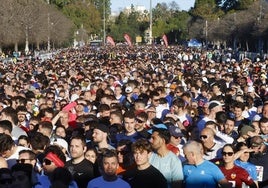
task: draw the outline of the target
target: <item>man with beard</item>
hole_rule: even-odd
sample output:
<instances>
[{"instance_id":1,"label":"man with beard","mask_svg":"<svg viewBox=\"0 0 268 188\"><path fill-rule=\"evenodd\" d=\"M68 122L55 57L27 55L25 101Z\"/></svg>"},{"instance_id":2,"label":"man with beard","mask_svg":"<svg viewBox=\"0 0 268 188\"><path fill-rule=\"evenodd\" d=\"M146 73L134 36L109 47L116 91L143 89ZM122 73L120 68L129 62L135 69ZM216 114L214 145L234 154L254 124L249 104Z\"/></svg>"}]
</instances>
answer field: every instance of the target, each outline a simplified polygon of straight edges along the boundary
<instances>
[{"instance_id":1,"label":"man with beard","mask_svg":"<svg viewBox=\"0 0 268 188\"><path fill-rule=\"evenodd\" d=\"M116 171L119 165L116 152L114 150L110 150L106 149L102 154L101 166L103 174L103 175L90 181L88 184L87 188L93 188L97 187L106 188L130 188L130 185L126 182L120 178L116 176Z\"/></svg>"},{"instance_id":2,"label":"man with beard","mask_svg":"<svg viewBox=\"0 0 268 188\"><path fill-rule=\"evenodd\" d=\"M224 125L224 133L230 136L234 139L236 140L237 139L239 135L238 134L235 130L234 127L235 129L235 119L234 119L230 117L228 117Z\"/></svg>"},{"instance_id":3,"label":"man with beard","mask_svg":"<svg viewBox=\"0 0 268 188\"><path fill-rule=\"evenodd\" d=\"M27 112L28 114L26 107L24 106L19 106L16 108L18 120L18 126L26 132L30 131L29 130L27 116Z\"/></svg>"},{"instance_id":4,"label":"man with beard","mask_svg":"<svg viewBox=\"0 0 268 188\"><path fill-rule=\"evenodd\" d=\"M74 180L78 183L79 188L85 188L87 185L88 181L89 181L94 178L94 173L93 164L89 161L85 159L84 154L85 153L87 149L86 145L85 138L84 138L80 136L76 136L72 138L70 142L70 150L71 160L66 162L65 167L70 171L73 176Z\"/></svg>"},{"instance_id":5,"label":"man with beard","mask_svg":"<svg viewBox=\"0 0 268 188\"><path fill-rule=\"evenodd\" d=\"M158 124L153 127L153 129L149 131L150 134L152 130L152 135L150 141L155 152L152 153L150 159L150 164L160 171L166 179L168 183L168 187L170 188L181 187L182 182L183 178L182 165L180 159L173 153L167 148L167 145L170 141L170 133L169 131L164 124Z\"/></svg>"}]
</instances>

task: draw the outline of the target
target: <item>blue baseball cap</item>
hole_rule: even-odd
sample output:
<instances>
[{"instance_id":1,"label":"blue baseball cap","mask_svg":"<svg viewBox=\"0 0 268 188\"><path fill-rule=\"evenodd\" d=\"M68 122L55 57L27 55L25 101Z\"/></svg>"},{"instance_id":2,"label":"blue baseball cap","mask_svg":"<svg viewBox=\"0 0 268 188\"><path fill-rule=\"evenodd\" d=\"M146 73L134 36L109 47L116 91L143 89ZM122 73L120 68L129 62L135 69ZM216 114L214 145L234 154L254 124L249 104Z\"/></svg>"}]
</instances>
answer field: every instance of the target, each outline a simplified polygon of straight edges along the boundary
<instances>
[{"instance_id":1,"label":"blue baseball cap","mask_svg":"<svg viewBox=\"0 0 268 188\"><path fill-rule=\"evenodd\" d=\"M153 130L162 129L167 129L167 126L164 124L157 124L153 126L152 126L150 130L146 131L150 134L152 134Z\"/></svg>"}]
</instances>

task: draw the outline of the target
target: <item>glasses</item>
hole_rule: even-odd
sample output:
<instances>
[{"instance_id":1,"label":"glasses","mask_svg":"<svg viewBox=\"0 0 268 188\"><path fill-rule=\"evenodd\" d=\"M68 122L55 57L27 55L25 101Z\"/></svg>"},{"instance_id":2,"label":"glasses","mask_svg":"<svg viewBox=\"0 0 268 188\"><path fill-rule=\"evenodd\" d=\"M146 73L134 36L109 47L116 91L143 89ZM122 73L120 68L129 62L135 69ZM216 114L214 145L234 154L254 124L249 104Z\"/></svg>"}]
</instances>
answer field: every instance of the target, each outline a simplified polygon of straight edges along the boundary
<instances>
[{"instance_id":1,"label":"glasses","mask_svg":"<svg viewBox=\"0 0 268 188\"><path fill-rule=\"evenodd\" d=\"M136 119L136 122L139 123L144 123L144 121L139 119Z\"/></svg>"},{"instance_id":2,"label":"glasses","mask_svg":"<svg viewBox=\"0 0 268 188\"><path fill-rule=\"evenodd\" d=\"M233 152L222 152L222 155L224 156L228 155L226 156L231 156L235 153Z\"/></svg>"},{"instance_id":3,"label":"glasses","mask_svg":"<svg viewBox=\"0 0 268 188\"><path fill-rule=\"evenodd\" d=\"M152 99L156 102L157 102L161 99Z\"/></svg>"},{"instance_id":4,"label":"glasses","mask_svg":"<svg viewBox=\"0 0 268 188\"><path fill-rule=\"evenodd\" d=\"M202 135L201 134L200 139L207 139L209 137L206 135Z\"/></svg>"},{"instance_id":5,"label":"glasses","mask_svg":"<svg viewBox=\"0 0 268 188\"><path fill-rule=\"evenodd\" d=\"M50 160L45 158L43 161L44 164L47 165L51 165L52 164L52 160L51 162Z\"/></svg>"},{"instance_id":6,"label":"glasses","mask_svg":"<svg viewBox=\"0 0 268 188\"><path fill-rule=\"evenodd\" d=\"M35 159L19 159L15 161L18 163L22 163L23 164L27 161L25 160L30 160L30 161Z\"/></svg>"},{"instance_id":7,"label":"glasses","mask_svg":"<svg viewBox=\"0 0 268 188\"><path fill-rule=\"evenodd\" d=\"M174 136L175 139L179 139L180 138L181 140L182 137L181 136L177 137Z\"/></svg>"},{"instance_id":8,"label":"glasses","mask_svg":"<svg viewBox=\"0 0 268 188\"><path fill-rule=\"evenodd\" d=\"M126 155L128 152L129 151L123 150L121 151L117 151L117 154Z\"/></svg>"}]
</instances>

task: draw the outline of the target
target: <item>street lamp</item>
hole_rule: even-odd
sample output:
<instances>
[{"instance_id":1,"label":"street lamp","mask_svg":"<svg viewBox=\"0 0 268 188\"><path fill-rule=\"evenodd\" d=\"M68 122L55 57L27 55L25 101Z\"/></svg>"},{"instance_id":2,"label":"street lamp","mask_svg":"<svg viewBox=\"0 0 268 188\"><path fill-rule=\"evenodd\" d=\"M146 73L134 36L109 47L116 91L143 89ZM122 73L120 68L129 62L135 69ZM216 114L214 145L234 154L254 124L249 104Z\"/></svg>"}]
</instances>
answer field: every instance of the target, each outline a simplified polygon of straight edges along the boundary
<instances>
[{"instance_id":1,"label":"street lamp","mask_svg":"<svg viewBox=\"0 0 268 188\"><path fill-rule=\"evenodd\" d=\"M105 46L106 42L106 17L105 13L106 9L105 10L106 6L105 8L106 2L105 4L106 0L103 0L103 43Z\"/></svg>"},{"instance_id":2,"label":"street lamp","mask_svg":"<svg viewBox=\"0 0 268 188\"><path fill-rule=\"evenodd\" d=\"M150 0L150 19L149 32L149 44L152 44L152 0Z\"/></svg>"},{"instance_id":3,"label":"street lamp","mask_svg":"<svg viewBox=\"0 0 268 188\"><path fill-rule=\"evenodd\" d=\"M48 30L47 45L47 51L50 51L51 46L50 41L50 15L48 11L47 18L47 20L48 24L47 22L48 26ZM47 0L47 4L49 5L50 4L50 0Z\"/></svg>"},{"instance_id":4,"label":"street lamp","mask_svg":"<svg viewBox=\"0 0 268 188\"><path fill-rule=\"evenodd\" d=\"M205 24L205 37L206 43L206 47L208 47L208 43L207 45L208 41L208 22L206 19Z\"/></svg>"}]
</instances>

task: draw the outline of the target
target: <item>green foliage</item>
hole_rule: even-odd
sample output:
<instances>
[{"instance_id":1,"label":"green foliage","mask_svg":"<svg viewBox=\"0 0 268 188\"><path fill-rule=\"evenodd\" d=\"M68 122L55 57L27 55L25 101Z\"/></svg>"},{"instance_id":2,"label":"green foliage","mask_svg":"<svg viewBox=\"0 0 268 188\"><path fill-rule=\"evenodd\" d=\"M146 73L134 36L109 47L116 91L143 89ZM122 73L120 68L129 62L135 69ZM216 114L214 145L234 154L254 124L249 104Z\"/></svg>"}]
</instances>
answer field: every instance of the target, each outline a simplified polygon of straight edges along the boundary
<instances>
[{"instance_id":1,"label":"green foliage","mask_svg":"<svg viewBox=\"0 0 268 188\"><path fill-rule=\"evenodd\" d=\"M92 4L86 4L80 1L75 2L77 3L68 4L67 6L64 6L62 10L65 15L73 21L77 28L79 28L82 26L89 33L99 33L101 29L101 18L100 14Z\"/></svg>"},{"instance_id":2,"label":"green foliage","mask_svg":"<svg viewBox=\"0 0 268 188\"><path fill-rule=\"evenodd\" d=\"M237 10L245 10L251 7L254 2L254 0L239 0L238 3Z\"/></svg>"},{"instance_id":3,"label":"green foliage","mask_svg":"<svg viewBox=\"0 0 268 188\"><path fill-rule=\"evenodd\" d=\"M61 9L65 6L71 3L73 0L50 0L50 3L55 5L60 9Z\"/></svg>"},{"instance_id":4,"label":"green foliage","mask_svg":"<svg viewBox=\"0 0 268 188\"><path fill-rule=\"evenodd\" d=\"M39 43L46 42L48 33L50 33L51 41L60 43L72 38L67 30L73 26L66 17L70 19L76 27L71 31L71 35L78 29L79 37L84 39L87 34L96 34L102 37L103 31L103 21L105 15L106 25L106 33L114 38L118 42L124 41L123 34L128 33L134 42L137 35L144 37L149 28L149 11L139 12L135 11L135 7L132 4L130 12L121 12L117 17L111 17L110 0L49 0L50 4L50 24L48 24L47 12L46 8L48 0L12 0L4 1L0 4L1 14L3 18L0 22L2 28L8 28L9 31L16 31L16 35L12 32L0 32L1 44L10 44L15 42L23 43L25 40L26 31L29 36L29 41ZM219 41L232 41L234 37L239 41L247 40L251 37L262 36L267 38L268 24L268 12L267 1L263 0L196 0L194 7L188 12L179 10L179 5L174 0L170 3L159 3L152 9L153 17L153 38L162 37L163 33L168 36L170 44L191 37L198 38L202 40L206 39L212 42ZM27 7L30 2L35 8ZM36 6L42 2L44 7ZM59 11L65 15L64 17ZM51 7L54 7L52 12ZM25 8L16 7L21 6Z\"/></svg>"},{"instance_id":5,"label":"green foliage","mask_svg":"<svg viewBox=\"0 0 268 188\"><path fill-rule=\"evenodd\" d=\"M139 18L140 14L138 12L134 11L129 14L129 15L125 13L121 12L117 18L116 17L115 24L110 25L110 31L112 31L107 34L111 35L117 41L124 41L123 35L126 33L130 35L132 39L133 42L134 40L137 35L141 35L143 31L140 30L140 28L144 28L144 22L137 21L139 20Z\"/></svg>"},{"instance_id":6,"label":"green foliage","mask_svg":"<svg viewBox=\"0 0 268 188\"><path fill-rule=\"evenodd\" d=\"M168 9L168 5L165 3L158 3L154 9L152 10L153 14L153 21L162 20L162 21L166 21L171 17L171 13L170 15L171 12Z\"/></svg>"},{"instance_id":7,"label":"green foliage","mask_svg":"<svg viewBox=\"0 0 268 188\"><path fill-rule=\"evenodd\" d=\"M224 14L223 11L220 10L215 0L196 0L194 7L195 8L191 10L191 14L196 18L201 18L207 20L211 20L216 19Z\"/></svg>"},{"instance_id":8,"label":"green foliage","mask_svg":"<svg viewBox=\"0 0 268 188\"><path fill-rule=\"evenodd\" d=\"M245 10L247 9L253 4L254 0L216 0L216 4L225 12L231 11L234 10Z\"/></svg>"},{"instance_id":9,"label":"green foliage","mask_svg":"<svg viewBox=\"0 0 268 188\"><path fill-rule=\"evenodd\" d=\"M157 37L161 37L161 36L169 31L168 26L168 24L163 20L158 20L154 23L153 28L153 36Z\"/></svg>"},{"instance_id":10,"label":"green foliage","mask_svg":"<svg viewBox=\"0 0 268 188\"><path fill-rule=\"evenodd\" d=\"M188 29L187 25L190 18L190 15L185 11L180 11L178 6L175 2L171 2L169 5L165 3L157 4L155 8L152 10L153 16L153 37L162 37L163 34L168 34L173 31L173 42L181 39L187 37ZM124 41L123 36L124 33L128 33L133 39L139 35L145 38L145 31L149 29L149 11L141 12L135 12L133 5L132 10L128 15L126 12L122 12L116 17L114 22L109 27L109 35L113 36L116 41Z\"/></svg>"},{"instance_id":11,"label":"green foliage","mask_svg":"<svg viewBox=\"0 0 268 188\"><path fill-rule=\"evenodd\" d=\"M99 12L103 15L104 10L105 8L105 13L106 17L111 14L111 4L110 0L91 0L91 2Z\"/></svg>"},{"instance_id":12,"label":"green foliage","mask_svg":"<svg viewBox=\"0 0 268 188\"><path fill-rule=\"evenodd\" d=\"M175 40L183 38L187 37L188 33L187 25L190 18L190 16L188 12L178 10L178 4L177 6L175 2L172 2L169 6L165 3L159 4L158 3L155 9L153 9L153 36L158 37L162 37L163 34L166 34L170 32L174 32L175 31L179 33L179 36L175 36Z\"/></svg>"}]
</instances>

